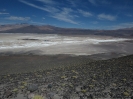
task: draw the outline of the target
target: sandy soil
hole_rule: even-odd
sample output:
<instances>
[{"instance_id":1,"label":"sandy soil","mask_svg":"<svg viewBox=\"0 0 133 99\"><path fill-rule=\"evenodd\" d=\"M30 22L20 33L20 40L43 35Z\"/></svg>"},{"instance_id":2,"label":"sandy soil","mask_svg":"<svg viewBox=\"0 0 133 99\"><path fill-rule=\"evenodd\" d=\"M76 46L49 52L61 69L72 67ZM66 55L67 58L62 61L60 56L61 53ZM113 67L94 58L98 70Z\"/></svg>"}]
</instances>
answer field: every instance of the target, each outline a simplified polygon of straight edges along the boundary
<instances>
[{"instance_id":1,"label":"sandy soil","mask_svg":"<svg viewBox=\"0 0 133 99\"><path fill-rule=\"evenodd\" d=\"M132 52L133 46L133 42L131 42L133 39L123 38L118 38L106 36L93 36L95 35L83 36L64 36L52 34L0 34L0 53L6 52L19 53L32 53L40 55L53 54L65 54L84 55L89 55L103 53L122 53L126 55L129 54L133 54L133 50Z\"/></svg>"}]
</instances>

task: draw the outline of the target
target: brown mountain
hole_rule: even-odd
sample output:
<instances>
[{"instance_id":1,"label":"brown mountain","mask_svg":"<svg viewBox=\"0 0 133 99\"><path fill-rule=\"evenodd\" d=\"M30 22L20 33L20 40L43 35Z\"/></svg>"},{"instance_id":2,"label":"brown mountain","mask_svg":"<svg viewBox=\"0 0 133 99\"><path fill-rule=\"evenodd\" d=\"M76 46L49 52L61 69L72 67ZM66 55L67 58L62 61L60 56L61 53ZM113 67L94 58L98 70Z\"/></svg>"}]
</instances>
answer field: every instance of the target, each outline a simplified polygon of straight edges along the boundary
<instances>
[{"instance_id":1,"label":"brown mountain","mask_svg":"<svg viewBox=\"0 0 133 99\"><path fill-rule=\"evenodd\" d=\"M72 28L62 28L49 25L38 26L36 25L18 24L20 25L1 25L0 28L0 33L36 33L51 34L56 34L71 35L99 35L108 36L123 37L133 37L133 28L129 28L114 30L92 30L88 29Z\"/></svg>"},{"instance_id":2,"label":"brown mountain","mask_svg":"<svg viewBox=\"0 0 133 99\"><path fill-rule=\"evenodd\" d=\"M16 29L27 26L29 25L25 24L15 24L13 25L0 25L0 31L4 31L12 29Z\"/></svg>"}]
</instances>

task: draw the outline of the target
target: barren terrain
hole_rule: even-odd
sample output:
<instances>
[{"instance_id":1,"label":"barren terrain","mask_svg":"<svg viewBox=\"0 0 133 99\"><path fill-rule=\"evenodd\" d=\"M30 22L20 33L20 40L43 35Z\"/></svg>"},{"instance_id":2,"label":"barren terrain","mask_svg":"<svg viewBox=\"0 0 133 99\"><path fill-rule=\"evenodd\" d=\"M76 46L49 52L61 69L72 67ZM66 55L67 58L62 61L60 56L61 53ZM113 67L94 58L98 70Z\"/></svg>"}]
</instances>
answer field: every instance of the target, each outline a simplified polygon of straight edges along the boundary
<instances>
[{"instance_id":1,"label":"barren terrain","mask_svg":"<svg viewBox=\"0 0 133 99\"><path fill-rule=\"evenodd\" d=\"M133 54L133 50L132 52L133 47L133 43L131 38L119 38L107 36L103 36L85 35L80 35L72 36L74 35L68 36L70 35L66 36L53 34L20 34L22 33L16 34L10 34L6 33L8 34L0 34L0 51L2 55L2 53L15 54L29 54L44 55L62 54L81 55L93 55L109 53L113 55L116 54L126 55ZM109 54L108 56L110 56Z\"/></svg>"},{"instance_id":2,"label":"barren terrain","mask_svg":"<svg viewBox=\"0 0 133 99\"><path fill-rule=\"evenodd\" d=\"M114 59L106 60L101 60L93 61L95 60L90 60L88 56L79 56L59 55L43 56L45 55L40 56L36 55L23 55L25 56L19 55L12 55L10 56L0 56L0 64L1 62L0 71L1 69L0 76L0 98L3 99L132 99L133 97L133 55L128 56Z\"/></svg>"},{"instance_id":3,"label":"barren terrain","mask_svg":"<svg viewBox=\"0 0 133 99\"><path fill-rule=\"evenodd\" d=\"M0 34L0 99L129 99L133 98L133 77L132 79L133 73L133 55L125 56L126 55L133 54L133 38L118 38L109 36L79 35L60 35L50 34L52 35L44 34ZM116 58L120 56L124 56L126 57ZM103 60L107 58L109 60Z\"/></svg>"}]
</instances>

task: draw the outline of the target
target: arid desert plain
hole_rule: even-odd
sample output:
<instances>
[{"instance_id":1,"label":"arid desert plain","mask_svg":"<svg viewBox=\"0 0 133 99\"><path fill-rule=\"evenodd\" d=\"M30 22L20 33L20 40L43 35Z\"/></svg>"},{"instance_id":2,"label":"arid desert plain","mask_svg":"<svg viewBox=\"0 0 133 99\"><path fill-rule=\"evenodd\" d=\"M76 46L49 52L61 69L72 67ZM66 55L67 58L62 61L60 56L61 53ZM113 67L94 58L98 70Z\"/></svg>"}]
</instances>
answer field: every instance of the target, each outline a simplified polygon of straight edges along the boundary
<instances>
[{"instance_id":1,"label":"arid desert plain","mask_svg":"<svg viewBox=\"0 0 133 99\"><path fill-rule=\"evenodd\" d=\"M133 97L133 50L132 52L133 46L133 38L122 38L107 36L85 35L68 35L46 34L24 34L20 33L14 34L8 33L0 34L0 71L0 99L132 99Z\"/></svg>"},{"instance_id":2,"label":"arid desert plain","mask_svg":"<svg viewBox=\"0 0 133 99\"><path fill-rule=\"evenodd\" d=\"M133 50L132 52L133 46L133 39L131 38L122 38L106 36L102 36L86 35L74 35L68 36L70 35L64 36L66 35L47 34L20 34L22 33L16 34L11 34L5 33L7 34L0 34L0 53L20 54L20 53L24 54L25 53L30 53L39 55L43 55L62 54L81 55L90 55L108 53L126 55L133 54Z\"/></svg>"}]
</instances>

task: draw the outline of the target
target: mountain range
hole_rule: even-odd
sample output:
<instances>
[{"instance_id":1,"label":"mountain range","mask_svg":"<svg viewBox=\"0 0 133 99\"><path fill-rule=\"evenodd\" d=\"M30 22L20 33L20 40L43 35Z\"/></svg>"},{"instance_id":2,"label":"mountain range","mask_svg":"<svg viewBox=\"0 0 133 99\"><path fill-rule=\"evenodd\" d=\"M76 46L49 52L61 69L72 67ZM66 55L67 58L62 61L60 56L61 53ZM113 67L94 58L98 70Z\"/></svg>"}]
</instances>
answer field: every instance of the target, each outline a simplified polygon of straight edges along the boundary
<instances>
[{"instance_id":1,"label":"mountain range","mask_svg":"<svg viewBox=\"0 0 133 99\"><path fill-rule=\"evenodd\" d=\"M37 25L21 24L13 24L11 25L0 25L0 33L31 33L46 34L55 34L70 35L98 35L107 36L122 37L133 37L133 27L131 28L126 28L114 30L95 30L89 29L73 28L65 28L57 27L49 25L43 25L41 26Z\"/></svg>"}]
</instances>

